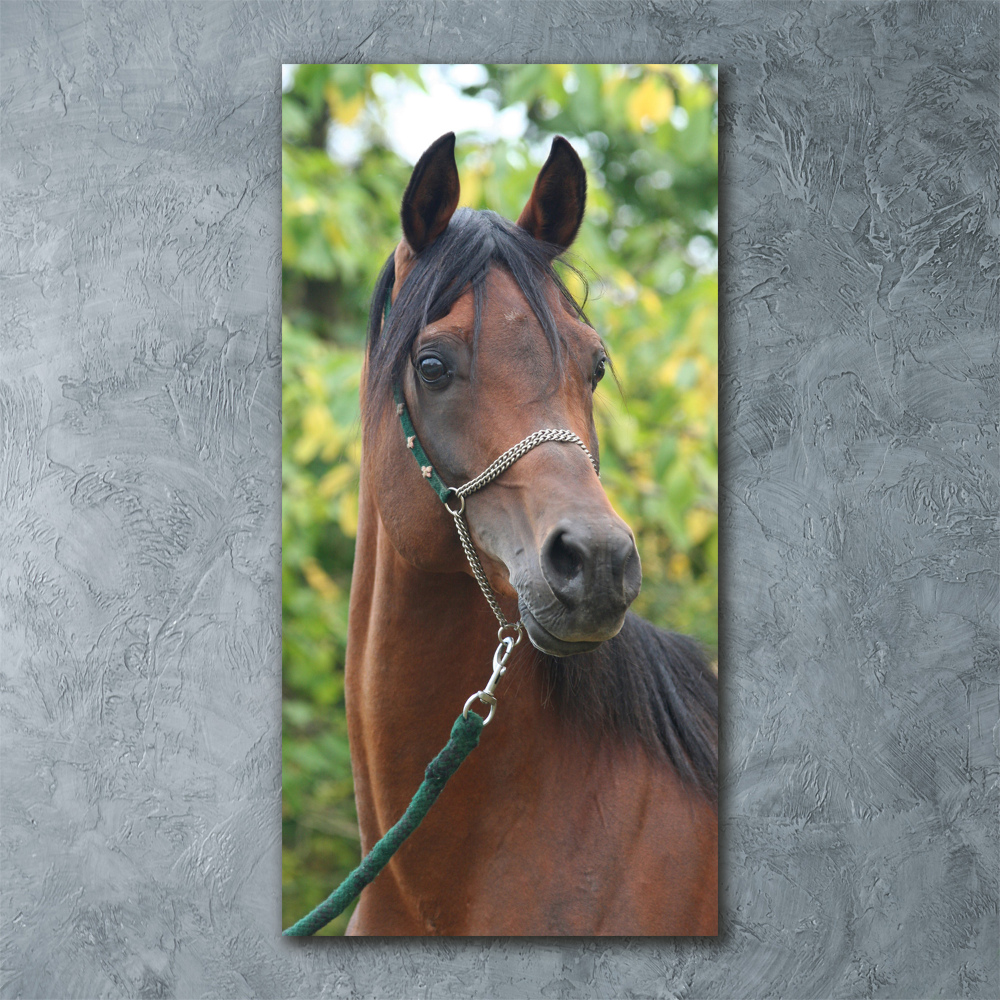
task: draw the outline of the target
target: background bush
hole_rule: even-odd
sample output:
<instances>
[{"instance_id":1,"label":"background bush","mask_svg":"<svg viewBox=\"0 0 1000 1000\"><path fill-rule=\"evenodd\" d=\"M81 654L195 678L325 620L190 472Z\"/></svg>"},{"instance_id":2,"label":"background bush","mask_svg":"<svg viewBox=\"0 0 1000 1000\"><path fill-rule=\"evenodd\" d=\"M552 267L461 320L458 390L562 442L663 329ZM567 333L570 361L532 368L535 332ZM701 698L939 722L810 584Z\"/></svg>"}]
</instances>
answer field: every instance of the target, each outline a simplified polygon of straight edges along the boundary
<instances>
[{"instance_id":1,"label":"background bush","mask_svg":"<svg viewBox=\"0 0 1000 1000\"><path fill-rule=\"evenodd\" d=\"M590 282L586 313L608 346L624 393L607 378L597 392L596 419L601 443L602 481L616 509L634 529L642 561L644 583L634 609L661 626L696 635L714 655L717 638L717 75L715 67L548 65L464 67L305 65L295 68L283 97L282 203L283 265L283 919L286 927L323 899L360 858L342 691L348 603L356 526L360 446L357 397L369 297L378 271L400 236L398 205L418 152L445 131L456 130L463 204L517 218L555 134L565 135L582 154L589 179L587 215L572 254ZM394 151L401 120L399 102L409 87L424 90L443 81L496 109L475 129L461 131L447 121L429 123L426 141L408 159ZM349 912L325 931L342 935ZM585 291L574 274L566 281L580 297Z\"/></svg>"}]
</instances>

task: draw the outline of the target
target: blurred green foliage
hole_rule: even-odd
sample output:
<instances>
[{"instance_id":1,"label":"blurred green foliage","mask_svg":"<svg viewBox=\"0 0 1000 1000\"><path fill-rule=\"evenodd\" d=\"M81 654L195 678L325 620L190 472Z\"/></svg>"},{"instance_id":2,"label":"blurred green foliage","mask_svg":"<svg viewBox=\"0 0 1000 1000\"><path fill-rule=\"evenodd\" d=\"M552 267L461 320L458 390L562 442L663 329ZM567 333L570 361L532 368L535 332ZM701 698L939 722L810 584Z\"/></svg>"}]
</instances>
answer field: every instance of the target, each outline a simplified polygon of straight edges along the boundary
<instances>
[{"instance_id":1,"label":"blurred green foliage","mask_svg":"<svg viewBox=\"0 0 1000 1000\"><path fill-rule=\"evenodd\" d=\"M596 418L601 443L602 479L613 504L635 531L643 567L643 588L634 608L662 626L695 635L714 653L717 640L717 76L715 67L526 65L432 70L471 99L485 101L519 126L513 139L459 130L457 149L463 204L517 218L555 134L567 136L582 154L589 178L587 215L571 257L589 281L588 315L609 349L622 390L607 378L597 392ZM302 65L283 96L282 206L283 262L283 918L286 927L322 900L360 859L343 702L343 670L360 460L358 390L368 303L376 275L399 238L398 206L413 165L392 150L400 97L407 87L428 90L428 72L416 66ZM584 287L573 271L564 272L569 287L582 298ZM342 935L348 912L324 931ZM423 144L454 127L445 121Z\"/></svg>"}]
</instances>

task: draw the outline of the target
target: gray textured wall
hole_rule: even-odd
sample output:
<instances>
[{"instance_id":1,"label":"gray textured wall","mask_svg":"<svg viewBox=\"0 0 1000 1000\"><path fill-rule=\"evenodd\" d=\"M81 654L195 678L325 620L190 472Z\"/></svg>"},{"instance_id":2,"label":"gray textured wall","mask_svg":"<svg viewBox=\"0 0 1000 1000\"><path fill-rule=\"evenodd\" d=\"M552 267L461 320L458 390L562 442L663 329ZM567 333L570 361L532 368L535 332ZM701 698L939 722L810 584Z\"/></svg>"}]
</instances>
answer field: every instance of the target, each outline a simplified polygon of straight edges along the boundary
<instances>
[{"instance_id":1,"label":"gray textured wall","mask_svg":"<svg viewBox=\"0 0 1000 1000\"><path fill-rule=\"evenodd\" d=\"M3 340L0 572L3 706L3 997L592 997L990 997L998 995L997 540L990 532L997 500L997 5L969 4L505 3L209 4L2 4ZM717 940L284 941L278 937L280 880L279 309L280 300L279 63L334 61L712 61L723 65L723 640L724 739L722 936Z\"/></svg>"}]
</instances>

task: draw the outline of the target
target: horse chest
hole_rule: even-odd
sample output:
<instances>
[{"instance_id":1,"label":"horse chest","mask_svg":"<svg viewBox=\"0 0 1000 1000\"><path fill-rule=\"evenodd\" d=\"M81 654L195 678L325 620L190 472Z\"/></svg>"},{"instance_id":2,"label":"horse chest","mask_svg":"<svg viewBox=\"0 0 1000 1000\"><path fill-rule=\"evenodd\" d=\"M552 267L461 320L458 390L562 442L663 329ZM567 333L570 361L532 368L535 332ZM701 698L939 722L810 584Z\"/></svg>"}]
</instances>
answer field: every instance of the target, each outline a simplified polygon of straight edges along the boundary
<instances>
[{"instance_id":1,"label":"horse chest","mask_svg":"<svg viewBox=\"0 0 1000 1000\"><path fill-rule=\"evenodd\" d=\"M586 762L577 756L575 769L557 756L534 766L532 783L505 784L488 762L458 775L438 804L440 810L406 843L380 880L369 887L356 912L350 933L414 935L647 935L716 933L717 852L714 811L698 797L692 797L670 773L659 774L655 765L637 764L633 753L630 760Z\"/></svg>"}]
</instances>

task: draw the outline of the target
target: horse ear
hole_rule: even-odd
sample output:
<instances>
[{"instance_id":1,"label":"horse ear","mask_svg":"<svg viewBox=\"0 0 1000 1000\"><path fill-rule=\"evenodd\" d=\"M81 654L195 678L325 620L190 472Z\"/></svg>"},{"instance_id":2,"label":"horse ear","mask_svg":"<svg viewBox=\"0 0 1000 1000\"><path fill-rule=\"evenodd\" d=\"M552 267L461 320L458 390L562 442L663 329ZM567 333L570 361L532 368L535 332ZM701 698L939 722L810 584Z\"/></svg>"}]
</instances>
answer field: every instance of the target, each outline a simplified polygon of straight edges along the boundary
<instances>
[{"instance_id":1,"label":"horse ear","mask_svg":"<svg viewBox=\"0 0 1000 1000\"><path fill-rule=\"evenodd\" d=\"M449 132L438 139L422 154L414 169L402 200L401 218L404 235L412 250L417 254L435 241L446 228L458 204L460 190L459 177L455 160L455 133Z\"/></svg>"},{"instance_id":2,"label":"horse ear","mask_svg":"<svg viewBox=\"0 0 1000 1000\"><path fill-rule=\"evenodd\" d=\"M566 249L575 239L584 215L587 183L585 170L577 153L565 138L557 136L553 141L549 156L536 179L531 196L516 223L536 238Z\"/></svg>"}]
</instances>

